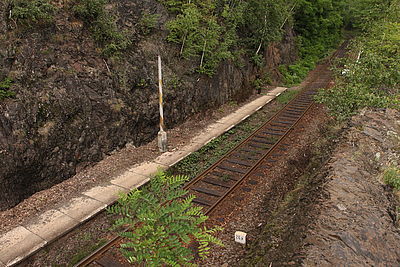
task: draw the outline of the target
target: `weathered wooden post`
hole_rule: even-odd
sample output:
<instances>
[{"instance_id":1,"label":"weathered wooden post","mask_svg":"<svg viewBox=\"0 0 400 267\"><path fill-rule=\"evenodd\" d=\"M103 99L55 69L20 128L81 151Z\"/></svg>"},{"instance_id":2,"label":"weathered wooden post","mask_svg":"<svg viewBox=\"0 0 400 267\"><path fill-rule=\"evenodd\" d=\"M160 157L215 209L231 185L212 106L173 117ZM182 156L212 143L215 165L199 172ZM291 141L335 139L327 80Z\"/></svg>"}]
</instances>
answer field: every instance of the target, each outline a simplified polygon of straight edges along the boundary
<instances>
[{"instance_id":1,"label":"weathered wooden post","mask_svg":"<svg viewBox=\"0 0 400 267\"><path fill-rule=\"evenodd\" d=\"M160 120L160 130L158 133L158 145L160 152L166 152L167 150L167 134L164 130L164 122L163 105L163 101L162 82L162 73L161 58L162 57L158 56L158 66L159 86L159 100Z\"/></svg>"}]
</instances>

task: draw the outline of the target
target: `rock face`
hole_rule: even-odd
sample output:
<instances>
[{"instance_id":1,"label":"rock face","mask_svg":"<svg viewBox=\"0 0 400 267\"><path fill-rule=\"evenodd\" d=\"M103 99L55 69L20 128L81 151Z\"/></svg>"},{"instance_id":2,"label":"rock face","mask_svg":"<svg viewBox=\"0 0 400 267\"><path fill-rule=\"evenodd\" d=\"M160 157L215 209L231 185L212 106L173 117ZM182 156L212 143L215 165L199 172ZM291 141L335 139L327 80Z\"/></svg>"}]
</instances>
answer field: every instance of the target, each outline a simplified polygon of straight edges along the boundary
<instances>
[{"instance_id":1,"label":"rock face","mask_svg":"<svg viewBox=\"0 0 400 267\"><path fill-rule=\"evenodd\" d=\"M213 77L197 74L194 70L199 63L183 60L179 56L179 47L164 42L167 33L163 26L169 15L156 0L113 1L106 7L116 15L119 28L128 32L133 44L119 59L106 59L102 57L86 25L73 17L71 7L61 5L57 12L54 22L47 26L19 27L7 18L9 6L0 2L0 81L9 76L15 81L11 89L17 93L16 98L0 100L0 211L9 208L36 191L41 190L70 177L82 168L103 158L105 154L128 143L139 145L149 141L156 136L158 129L158 105L156 60L159 53L163 59L165 91L165 113L167 127L171 128L193 114L209 108L213 108L231 100L242 101L254 92L250 85L255 75L255 68L244 59L240 68L233 62L223 62ZM157 27L147 36L140 35L137 24L143 12L161 14Z\"/></svg>"},{"instance_id":2,"label":"rock face","mask_svg":"<svg viewBox=\"0 0 400 267\"><path fill-rule=\"evenodd\" d=\"M338 147L329 165L329 172L324 189L329 197L321 202L320 213L307 236L303 266L400 266L400 230L396 228L395 203L379 179L378 170L392 164L398 164L400 160L397 152L400 144L400 112L391 110L385 111L368 111L361 115L354 118L345 138L345 142Z\"/></svg>"}]
</instances>

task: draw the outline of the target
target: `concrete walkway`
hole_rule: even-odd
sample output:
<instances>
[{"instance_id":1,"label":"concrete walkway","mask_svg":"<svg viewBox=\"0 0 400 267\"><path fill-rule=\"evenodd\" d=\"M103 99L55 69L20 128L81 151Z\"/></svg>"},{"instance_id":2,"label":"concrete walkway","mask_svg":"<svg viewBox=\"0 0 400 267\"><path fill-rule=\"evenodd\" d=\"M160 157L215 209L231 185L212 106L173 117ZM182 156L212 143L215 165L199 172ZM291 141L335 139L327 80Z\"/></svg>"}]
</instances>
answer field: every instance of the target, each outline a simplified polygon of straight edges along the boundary
<instances>
[{"instance_id":1,"label":"concrete walkway","mask_svg":"<svg viewBox=\"0 0 400 267\"><path fill-rule=\"evenodd\" d=\"M49 210L39 215L28 224L20 225L8 232L0 236L0 267L11 266L19 262L41 248L57 239L79 225L88 220L117 200L119 192L126 192L132 189L140 186L147 182L159 169L166 169L192 153L196 151L209 142L232 128L268 103L287 89L282 87L277 87L266 95L262 96L248 104L245 105L234 112L210 125L202 132L191 140L190 144L178 150L171 152L166 152L152 161L143 163L130 169L121 175L109 181L109 185L94 187L87 191L82 192L81 196L71 199L63 204L61 208Z\"/></svg>"}]
</instances>

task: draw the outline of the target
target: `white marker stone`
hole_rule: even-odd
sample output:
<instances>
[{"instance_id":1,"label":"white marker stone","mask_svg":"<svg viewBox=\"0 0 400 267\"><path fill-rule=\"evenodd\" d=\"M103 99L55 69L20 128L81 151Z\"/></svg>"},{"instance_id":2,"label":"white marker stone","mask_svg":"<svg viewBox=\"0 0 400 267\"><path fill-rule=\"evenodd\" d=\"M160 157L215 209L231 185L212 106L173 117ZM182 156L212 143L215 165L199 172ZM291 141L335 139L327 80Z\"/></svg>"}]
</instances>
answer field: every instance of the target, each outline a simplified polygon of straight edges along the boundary
<instances>
[{"instance_id":1,"label":"white marker stone","mask_svg":"<svg viewBox=\"0 0 400 267\"><path fill-rule=\"evenodd\" d=\"M237 242L241 244L246 244L246 239L247 233L239 231L236 231L235 234L235 242Z\"/></svg>"}]
</instances>

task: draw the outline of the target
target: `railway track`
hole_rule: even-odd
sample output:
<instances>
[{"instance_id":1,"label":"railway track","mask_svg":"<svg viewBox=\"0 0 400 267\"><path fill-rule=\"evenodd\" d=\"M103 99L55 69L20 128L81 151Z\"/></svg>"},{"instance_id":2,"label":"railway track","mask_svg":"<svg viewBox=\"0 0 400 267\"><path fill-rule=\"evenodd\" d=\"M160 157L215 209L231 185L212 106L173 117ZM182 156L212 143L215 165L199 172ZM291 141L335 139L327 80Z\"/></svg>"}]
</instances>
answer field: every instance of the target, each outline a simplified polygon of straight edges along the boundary
<instances>
[{"instance_id":1,"label":"railway track","mask_svg":"<svg viewBox=\"0 0 400 267\"><path fill-rule=\"evenodd\" d=\"M247 138L231 150L224 156L202 173L185 185L185 189L196 196L193 202L204 207L203 211L207 214L211 214L220 203L246 180L247 177L254 175L263 175L262 170L271 166L278 160L289 147L285 142L286 138L314 103L313 98L319 88L327 88L331 80L331 73L329 70L331 59L345 56L345 49L347 41L323 64L318 66L313 80L309 81L299 94L277 113ZM107 243L77 264L75 267L92 266L112 267L125 266L108 256L111 250L116 250L115 246L123 238L119 237L115 237Z\"/></svg>"}]
</instances>

